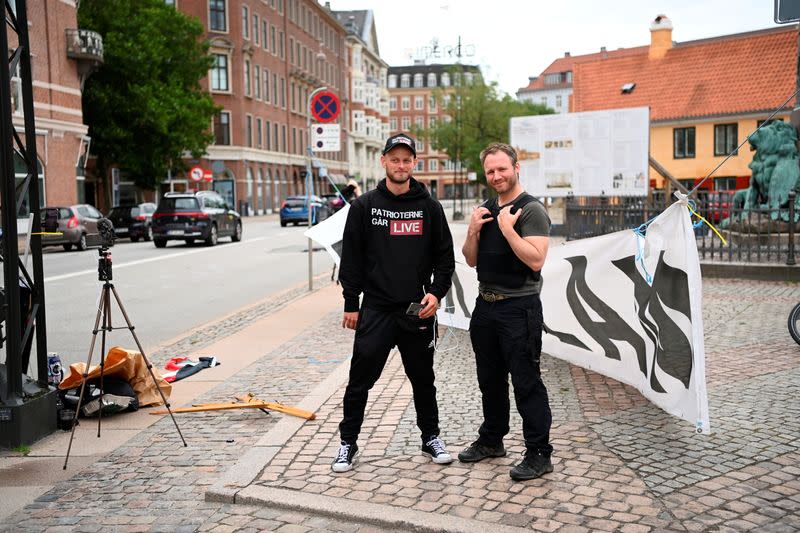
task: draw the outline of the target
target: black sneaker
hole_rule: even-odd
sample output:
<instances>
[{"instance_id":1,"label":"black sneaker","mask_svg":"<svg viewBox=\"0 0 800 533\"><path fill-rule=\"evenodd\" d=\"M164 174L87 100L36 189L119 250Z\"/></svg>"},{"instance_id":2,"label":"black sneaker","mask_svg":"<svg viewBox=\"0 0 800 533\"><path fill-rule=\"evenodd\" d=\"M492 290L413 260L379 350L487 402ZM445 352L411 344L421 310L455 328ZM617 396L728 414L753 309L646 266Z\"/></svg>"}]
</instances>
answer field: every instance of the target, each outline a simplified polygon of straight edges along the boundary
<instances>
[{"instance_id":1,"label":"black sneaker","mask_svg":"<svg viewBox=\"0 0 800 533\"><path fill-rule=\"evenodd\" d=\"M421 447L422 452L430 456L433 462L437 464L450 464L453 460L452 456L447 451L444 442L437 436L431 436Z\"/></svg>"},{"instance_id":2,"label":"black sneaker","mask_svg":"<svg viewBox=\"0 0 800 533\"><path fill-rule=\"evenodd\" d=\"M502 442L495 446L488 446L475 441L465 450L458 454L459 461L465 463L477 462L490 457L502 457L507 455Z\"/></svg>"},{"instance_id":3,"label":"black sneaker","mask_svg":"<svg viewBox=\"0 0 800 533\"><path fill-rule=\"evenodd\" d=\"M336 457L332 465L333 472L341 473L346 472L352 469L355 463L358 450L357 444L353 443L349 443L342 441Z\"/></svg>"},{"instance_id":4,"label":"black sneaker","mask_svg":"<svg viewBox=\"0 0 800 533\"><path fill-rule=\"evenodd\" d=\"M511 469L510 474L511 479L515 481L520 481L536 479L547 473L553 472L553 466L550 457L537 453L528 452L522 461Z\"/></svg>"}]
</instances>

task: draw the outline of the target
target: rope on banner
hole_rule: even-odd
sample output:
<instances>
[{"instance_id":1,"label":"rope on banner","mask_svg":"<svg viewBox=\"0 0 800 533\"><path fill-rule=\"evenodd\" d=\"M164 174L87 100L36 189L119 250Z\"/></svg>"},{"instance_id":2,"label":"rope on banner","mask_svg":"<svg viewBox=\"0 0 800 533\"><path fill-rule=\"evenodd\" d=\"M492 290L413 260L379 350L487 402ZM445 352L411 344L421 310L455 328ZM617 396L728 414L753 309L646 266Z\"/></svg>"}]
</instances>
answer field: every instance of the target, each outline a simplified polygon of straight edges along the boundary
<instances>
[{"instance_id":1,"label":"rope on banner","mask_svg":"<svg viewBox=\"0 0 800 533\"><path fill-rule=\"evenodd\" d=\"M693 227L697 228L701 227L703 223L709 226L713 231L720 239L724 245L728 245L726 240L717 229L716 227L709 222L696 211L693 207L694 201L690 201L687 205L691 213L696 216L699 220L693 223Z\"/></svg>"}]
</instances>

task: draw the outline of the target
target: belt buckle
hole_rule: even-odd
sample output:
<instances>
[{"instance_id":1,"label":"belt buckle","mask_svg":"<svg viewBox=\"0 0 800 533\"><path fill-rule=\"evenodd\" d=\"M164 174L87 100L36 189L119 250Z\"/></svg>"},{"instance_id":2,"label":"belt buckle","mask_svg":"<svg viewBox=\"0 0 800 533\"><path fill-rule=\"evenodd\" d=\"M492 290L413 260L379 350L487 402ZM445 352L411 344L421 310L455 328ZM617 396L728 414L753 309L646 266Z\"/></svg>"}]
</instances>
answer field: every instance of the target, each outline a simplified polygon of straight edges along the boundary
<instances>
[{"instance_id":1,"label":"belt buckle","mask_svg":"<svg viewBox=\"0 0 800 533\"><path fill-rule=\"evenodd\" d=\"M493 303L503 299L503 296L501 295L496 294L492 293L481 293L481 295L486 302Z\"/></svg>"}]
</instances>

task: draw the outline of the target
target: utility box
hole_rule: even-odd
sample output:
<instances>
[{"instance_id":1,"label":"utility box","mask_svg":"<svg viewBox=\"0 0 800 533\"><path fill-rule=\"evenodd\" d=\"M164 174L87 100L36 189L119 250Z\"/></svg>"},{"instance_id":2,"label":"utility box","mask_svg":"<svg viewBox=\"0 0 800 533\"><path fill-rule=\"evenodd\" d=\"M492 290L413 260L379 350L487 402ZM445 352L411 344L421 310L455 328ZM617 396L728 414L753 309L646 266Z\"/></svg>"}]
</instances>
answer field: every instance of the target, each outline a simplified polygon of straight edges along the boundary
<instances>
[{"instance_id":1,"label":"utility box","mask_svg":"<svg viewBox=\"0 0 800 533\"><path fill-rule=\"evenodd\" d=\"M38 383L27 376L22 376L25 381L23 385L26 395L26 399L18 399L10 398L4 401L0 400L0 448L12 448L30 444L53 432L57 429L57 409L58 391L48 387L42 388ZM5 365L0 365L0 383L6 379Z\"/></svg>"}]
</instances>

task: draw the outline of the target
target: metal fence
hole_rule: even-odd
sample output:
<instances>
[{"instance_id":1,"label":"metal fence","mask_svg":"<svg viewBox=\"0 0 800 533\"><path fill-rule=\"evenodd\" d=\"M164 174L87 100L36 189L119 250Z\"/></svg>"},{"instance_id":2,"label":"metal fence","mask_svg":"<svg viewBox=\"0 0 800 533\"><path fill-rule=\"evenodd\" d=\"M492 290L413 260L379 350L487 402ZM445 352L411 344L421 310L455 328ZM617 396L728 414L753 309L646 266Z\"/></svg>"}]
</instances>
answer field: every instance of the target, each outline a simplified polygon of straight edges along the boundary
<instances>
[{"instance_id":1,"label":"metal fence","mask_svg":"<svg viewBox=\"0 0 800 533\"><path fill-rule=\"evenodd\" d=\"M706 224L696 225L695 230L698 252L701 260L730 262L795 264L795 225L781 219L795 220L794 193L790 193L789 209L779 210L760 209L747 211L734 205L732 192L719 192L697 191L694 196L694 209L718 230L725 242ZM663 195L654 195L649 198L606 197L602 198L570 197L566 201L565 220L567 239L572 240L602 235L617 231L635 229L661 213L668 205Z\"/></svg>"}]
</instances>

